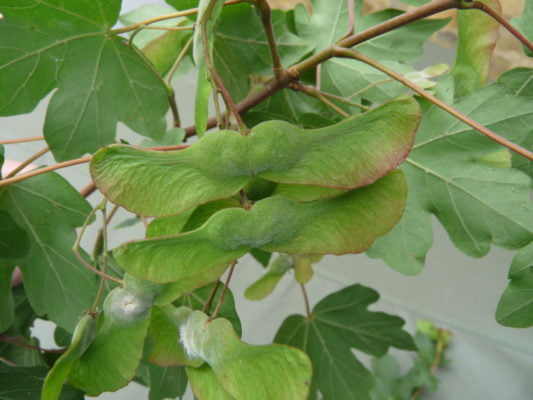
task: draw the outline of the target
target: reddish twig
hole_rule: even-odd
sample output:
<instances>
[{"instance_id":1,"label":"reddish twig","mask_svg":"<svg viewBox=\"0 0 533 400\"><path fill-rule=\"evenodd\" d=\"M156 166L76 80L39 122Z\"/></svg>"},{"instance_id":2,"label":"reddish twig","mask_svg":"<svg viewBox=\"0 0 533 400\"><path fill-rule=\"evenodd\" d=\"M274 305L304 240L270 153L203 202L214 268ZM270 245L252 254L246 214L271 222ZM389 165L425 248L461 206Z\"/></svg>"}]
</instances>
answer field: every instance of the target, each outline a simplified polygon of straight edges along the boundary
<instances>
[{"instance_id":1,"label":"reddish twig","mask_svg":"<svg viewBox=\"0 0 533 400\"><path fill-rule=\"evenodd\" d=\"M279 78L270 80L263 88L236 105L236 108L239 113L245 112L263 101L282 89L286 88L293 82L297 81L300 75L304 72L312 69L331 58L334 57L334 47L342 47L349 48L362 43L410 23L433 15L446 10L459 7L460 0L434 0L434 1L376 25L362 32L353 35L347 38L342 40L336 45L331 46L313 55L284 71L283 75ZM215 127L217 122L216 117L210 117L207 123L207 130ZM187 138L196 134L196 127L190 126L185 129Z\"/></svg>"},{"instance_id":2,"label":"reddish twig","mask_svg":"<svg viewBox=\"0 0 533 400\"><path fill-rule=\"evenodd\" d=\"M30 178L32 177L59 169L85 163L90 162L92 155L83 157L71 160L34 170L24 174L1 180L0 181L0 186L6 185ZM171 146L161 146L149 148L147 149L151 150L165 151L180 150L189 147L189 145L173 145ZM88 193L87 196L93 192L94 190L90 184L85 188L81 190L85 193Z\"/></svg>"},{"instance_id":3,"label":"reddish twig","mask_svg":"<svg viewBox=\"0 0 533 400\"><path fill-rule=\"evenodd\" d=\"M63 349L46 349L36 346L25 343L11 337L3 335L0 335L0 341L27 348L42 352L61 354L65 352L65 350Z\"/></svg>"},{"instance_id":4,"label":"reddish twig","mask_svg":"<svg viewBox=\"0 0 533 400\"><path fill-rule=\"evenodd\" d=\"M284 69L281 61L281 57L279 51L276 41L274 31L272 26L271 17L271 8L266 0L255 0L254 5L259 9L261 16L261 20L267 39L269 49L273 65L273 69L274 75L276 79L281 79Z\"/></svg>"},{"instance_id":5,"label":"reddish twig","mask_svg":"<svg viewBox=\"0 0 533 400\"><path fill-rule=\"evenodd\" d=\"M365 63L383 72L412 90L461 121L467 124L490 139L527 158L533 161L533 153L497 134L459 111L418 86L400 74L393 71L374 60L364 55L353 50L337 47L334 53L339 57L354 59Z\"/></svg>"},{"instance_id":6,"label":"reddish twig","mask_svg":"<svg viewBox=\"0 0 533 400\"><path fill-rule=\"evenodd\" d=\"M481 11L489 15L499 23L513 35L517 39L533 53L533 43L528 40L523 34L509 23L502 15L492 8L485 4L479 1L475 1L470 4L464 4L458 8L465 10L472 9L476 9Z\"/></svg>"},{"instance_id":7,"label":"reddish twig","mask_svg":"<svg viewBox=\"0 0 533 400\"><path fill-rule=\"evenodd\" d=\"M36 136L34 137L30 137L17 139L1 140L0 141L0 145L13 144L22 143L27 142L44 140L44 136Z\"/></svg>"},{"instance_id":8,"label":"reddish twig","mask_svg":"<svg viewBox=\"0 0 533 400\"><path fill-rule=\"evenodd\" d=\"M230 281L232 277L235 267L237 263L236 259L230 266L227 278L225 284L214 311L211 317L211 319L215 319L217 318L227 291L229 286Z\"/></svg>"}]
</instances>

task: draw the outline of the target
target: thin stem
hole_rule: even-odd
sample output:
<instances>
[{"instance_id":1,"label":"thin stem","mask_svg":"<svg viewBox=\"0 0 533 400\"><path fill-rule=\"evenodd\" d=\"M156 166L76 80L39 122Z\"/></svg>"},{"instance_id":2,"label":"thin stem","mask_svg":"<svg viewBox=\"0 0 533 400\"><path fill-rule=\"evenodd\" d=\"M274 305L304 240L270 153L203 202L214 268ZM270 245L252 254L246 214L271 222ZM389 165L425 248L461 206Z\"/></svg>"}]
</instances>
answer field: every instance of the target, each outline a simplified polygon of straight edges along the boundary
<instances>
[{"instance_id":1,"label":"thin stem","mask_svg":"<svg viewBox=\"0 0 533 400\"><path fill-rule=\"evenodd\" d=\"M119 279L109 275L104 272L99 270L84 260L80 253L80 246L81 240L84 234L86 229L96 212L104 207L108 199L104 199L103 202L96 206L88 215L83 225L80 230L75 243L72 249L77 259L87 268L94 273L104 278L112 281L118 283L122 288L123 284L123 281Z\"/></svg>"},{"instance_id":2,"label":"thin stem","mask_svg":"<svg viewBox=\"0 0 533 400\"><path fill-rule=\"evenodd\" d=\"M321 88L321 78L322 64L318 64L316 67L315 84L317 89L320 90Z\"/></svg>"},{"instance_id":3,"label":"thin stem","mask_svg":"<svg viewBox=\"0 0 533 400\"><path fill-rule=\"evenodd\" d=\"M103 230L103 226L99 231L97 236L93 250L93 259L97 260L100 254L102 253L103 249L103 237L104 233ZM114 205L106 220L106 226L108 226L114 216L120 207L121 206L115 205Z\"/></svg>"},{"instance_id":4,"label":"thin stem","mask_svg":"<svg viewBox=\"0 0 533 400\"><path fill-rule=\"evenodd\" d=\"M145 229L147 228L149 224L147 218L143 216L139 216L143 225Z\"/></svg>"},{"instance_id":5,"label":"thin stem","mask_svg":"<svg viewBox=\"0 0 533 400\"><path fill-rule=\"evenodd\" d=\"M281 79L283 74L284 69L282 63L273 28L271 18L271 8L266 0L255 0L254 5L259 9L261 16L261 20L267 39L269 50L271 57L273 65L273 69L274 75L276 79Z\"/></svg>"},{"instance_id":6,"label":"thin stem","mask_svg":"<svg viewBox=\"0 0 533 400\"><path fill-rule=\"evenodd\" d=\"M222 304L229 286L229 284L236 266L237 262L237 260L235 260L230 266L227 278L224 287L220 296L218 300L214 311L212 315L211 314L211 319L216 319L222 306Z\"/></svg>"},{"instance_id":7,"label":"thin stem","mask_svg":"<svg viewBox=\"0 0 533 400\"><path fill-rule=\"evenodd\" d=\"M143 26L139 28L141 29L156 30L173 31L192 30L194 29L194 25L190 25L186 26L170 26L166 27L162 26Z\"/></svg>"},{"instance_id":8,"label":"thin stem","mask_svg":"<svg viewBox=\"0 0 533 400\"><path fill-rule=\"evenodd\" d=\"M180 127L180 124L181 125L179 112L175 96L174 90L172 90L172 92L168 97L168 99L173 119L173 127Z\"/></svg>"},{"instance_id":9,"label":"thin stem","mask_svg":"<svg viewBox=\"0 0 533 400\"><path fill-rule=\"evenodd\" d=\"M393 71L374 60L362 54L352 50L338 47L335 52L338 57L351 58L365 63L381 71L395 79L435 105L439 107L461 121L467 124L490 139L533 161L533 153L510 141L502 137L459 111L418 86L400 74Z\"/></svg>"},{"instance_id":10,"label":"thin stem","mask_svg":"<svg viewBox=\"0 0 533 400\"><path fill-rule=\"evenodd\" d=\"M4 140L0 140L0 145L14 144L27 142L44 140L44 136L34 136L36 137L31 137L16 139Z\"/></svg>"},{"instance_id":11,"label":"thin stem","mask_svg":"<svg viewBox=\"0 0 533 400\"><path fill-rule=\"evenodd\" d=\"M528 40L523 34L509 23L502 15L492 8L485 4L479 1L475 1L470 4L463 4L459 9L476 9L482 11L490 16L503 26L506 29L517 39L533 53L533 43Z\"/></svg>"},{"instance_id":12,"label":"thin stem","mask_svg":"<svg viewBox=\"0 0 533 400\"><path fill-rule=\"evenodd\" d=\"M220 284L220 280L217 280L214 284L212 289L206 302L202 310L202 312L206 314L209 312L210 308L215 296L217 291Z\"/></svg>"},{"instance_id":13,"label":"thin stem","mask_svg":"<svg viewBox=\"0 0 533 400\"><path fill-rule=\"evenodd\" d=\"M355 21L354 8L355 8L354 4L354 0L348 0L348 5L347 3L348 11L348 28L346 32L338 41L339 42L353 35L355 31Z\"/></svg>"},{"instance_id":14,"label":"thin stem","mask_svg":"<svg viewBox=\"0 0 533 400\"><path fill-rule=\"evenodd\" d=\"M345 118L351 116L349 114L339 107L326 98L321 91L311 86L304 85L299 83L295 83L290 87L295 90L299 91L315 98L319 100L334 111Z\"/></svg>"},{"instance_id":15,"label":"thin stem","mask_svg":"<svg viewBox=\"0 0 533 400\"><path fill-rule=\"evenodd\" d=\"M239 192L239 200L241 205L244 209L249 210L252 208L253 204L253 203L247 196L246 192L242 189Z\"/></svg>"},{"instance_id":16,"label":"thin stem","mask_svg":"<svg viewBox=\"0 0 533 400\"><path fill-rule=\"evenodd\" d=\"M354 102L340 96L339 96L325 92L321 92L321 94L325 97L333 99L338 101L344 104L358 108L362 110L363 111L368 111L370 108Z\"/></svg>"},{"instance_id":17,"label":"thin stem","mask_svg":"<svg viewBox=\"0 0 533 400\"><path fill-rule=\"evenodd\" d=\"M193 40L193 36L191 36L188 40L183 48L172 66L169 71L166 80L167 84L170 85L172 79L177 69L189 51L192 46Z\"/></svg>"},{"instance_id":18,"label":"thin stem","mask_svg":"<svg viewBox=\"0 0 533 400\"><path fill-rule=\"evenodd\" d=\"M0 180L0 186L7 185L15 182L20 181L42 174L59 169L85 163L90 162L92 156L87 156L79 158L60 163L50 166L34 170L24 174ZM189 147L189 145L172 145L170 146L159 146L148 148L149 150L166 151L179 150L184 149ZM86 197L94 191L93 186L89 184L79 192Z\"/></svg>"},{"instance_id":19,"label":"thin stem","mask_svg":"<svg viewBox=\"0 0 533 400\"><path fill-rule=\"evenodd\" d=\"M352 47L370 39L410 23L433 15L446 10L459 7L461 3L461 0L434 0L429 3L406 12L372 27L362 32L353 35L337 43L337 46L348 48Z\"/></svg>"},{"instance_id":20,"label":"thin stem","mask_svg":"<svg viewBox=\"0 0 533 400\"><path fill-rule=\"evenodd\" d=\"M300 287L302 292L305 305L306 314L308 318L312 315L312 311L311 310L308 296L307 291L304 284L300 283Z\"/></svg>"},{"instance_id":21,"label":"thin stem","mask_svg":"<svg viewBox=\"0 0 533 400\"><path fill-rule=\"evenodd\" d=\"M34 176L42 174L59 169L67 167L74 165L85 163L90 161L91 157L89 156L71 160L46 167L37 169L24 174L0 180L0 186L7 185L19 181L27 179Z\"/></svg>"},{"instance_id":22,"label":"thin stem","mask_svg":"<svg viewBox=\"0 0 533 400\"><path fill-rule=\"evenodd\" d=\"M21 171L26 167L39 158L45 154L50 150L48 146L31 156L15 168L9 173L7 174L5 178L10 178L14 176Z\"/></svg>"},{"instance_id":23,"label":"thin stem","mask_svg":"<svg viewBox=\"0 0 533 400\"><path fill-rule=\"evenodd\" d=\"M175 31L190 30L194 29L194 25L186 26L166 26L168 27L160 26L149 26L141 25L143 26L138 27L130 36L128 40L128 46L132 46L135 36L143 30L145 29L150 30L154 30Z\"/></svg>"},{"instance_id":24,"label":"thin stem","mask_svg":"<svg viewBox=\"0 0 533 400\"><path fill-rule=\"evenodd\" d=\"M3 357L0 357L0 362L1 362L9 366L13 367L17 367L20 366Z\"/></svg>"},{"instance_id":25,"label":"thin stem","mask_svg":"<svg viewBox=\"0 0 533 400\"><path fill-rule=\"evenodd\" d=\"M138 23L129 26L111 30L110 33L115 35L136 30L141 27L165 20L172 19L197 14L200 10L197 8L190 9L174 13L163 15L142 21ZM224 5L231 5L241 3L248 0L229 0L224 3Z\"/></svg>"},{"instance_id":26,"label":"thin stem","mask_svg":"<svg viewBox=\"0 0 533 400\"><path fill-rule=\"evenodd\" d=\"M339 46L348 48L367 41L400 27L446 10L458 7L460 0L434 0L434 1L376 25L362 32L354 34L338 43ZM311 69L333 57L335 44L313 55L284 71L283 76L279 79L272 79L261 89L251 95L237 105L237 110L242 113L255 106L279 91L287 87L293 82L297 81L299 77L302 73ZM185 129L187 137L193 136L197 133L195 126L190 126ZM210 129L216 126L216 117L211 117L207 123L207 128Z\"/></svg>"},{"instance_id":27,"label":"thin stem","mask_svg":"<svg viewBox=\"0 0 533 400\"><path fill-rule=\"evenodd\" d=\"M329 93L323 91L319 91L322 96L336 100L344 104L361 109L363 111L368 111L370 107L367 107L349 100L340 96L339 96ZM307 86L303 85L307 88L311 88L311 90L316 89L312 87Z\"/></svg>"},{"instance_id":28,"label":"thin stem","mask_svg":"<svg viewBox=\"0 0 533 400\"><path fill-rule=\"evenodd\" d=\"M107 201L106 199L101 209L102 213L103 225L101 229L102 235L103 246L102 265L101 272L107 275L108 263L108 250L107 227L108 223L118 208L119 207L115 205L112 212L113 213L108 220L106 209L106 205ZM96 312L97 309L104 291L105 281L102 276L100 280L99 285L95 299L91 308L92 312Z\"/></svg>"},{"instance_id":29,"label":"thin stem","mask_svg":"<svg viewBox=\"0 0 533 400\"><path fill-rule=\"evenodd\" d=\"M239 127L240 131L244 134L247 129L235 105L220 76L214 67L211 57L209 45L207 38L207 23L211 15L217 0L211 0L202 16L200 23L201 35L205 60L209 71L214 80L215 84L223 98L226 105L231 111Z\"/></svg>"},{"instance_id":30,"label":"thin stem","mask_svg":"<svg viewBox=\"0 0 533 400\"><path fill-rule=\"evenodd\" d=\"M351 100L356 97L369 90L382 84L383 84L394 81L394 79L390 78L386 79L385 79L378 81L372 83L352 94L348 97L348 100Z\"/></svg>"},{"instance_id":31,"label":"thin stem","mask_svg":"<svg viewBox=\"0 0 533 400\"><path fill-rule=\"evenodd\" d=\"M65 352L65 350L63 349L46 349L36 346L25 343L11 337L3 335L0 335L0 341L27 348L43 352L61 354Z\"/></svg>"},{"instance_id":32,"label":"thin stem","mask_svg":"<svg viewBox=\"0 0 533 400\"><path fill-rule=\"evenodd\" d=\"M96 186L94 182L92 182L90 183L80 190L80 194L84 197L86 198L90 195L96 190Z\"/></svg>"},{"instance_id":33,"label":"thin stem","mask_svg":"<svg viewBox=\"0 0 533 400\"><path fill-rule=\"evenodd\" d=\"M217 120L217 125L219 129L225 129L228 127L231 114L232 113L228 113L229 107L226 107L226 113L227 117L224 119L221 109L220 104L219 94L221 94L219 90L215 87L213 98L214 107L215 109L215 113Z\"/></svg>"}]
</instances>

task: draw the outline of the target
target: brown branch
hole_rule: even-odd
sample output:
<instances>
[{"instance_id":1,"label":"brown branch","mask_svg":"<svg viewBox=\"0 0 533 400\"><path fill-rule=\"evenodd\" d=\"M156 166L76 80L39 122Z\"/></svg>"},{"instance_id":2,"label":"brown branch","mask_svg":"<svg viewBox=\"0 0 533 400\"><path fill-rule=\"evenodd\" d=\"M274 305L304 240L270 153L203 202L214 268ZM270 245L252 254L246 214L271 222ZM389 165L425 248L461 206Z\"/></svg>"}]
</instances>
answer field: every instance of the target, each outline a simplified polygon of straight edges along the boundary
<instances>
[{"instance_id":1,"label":"brown branch","mask_svg":"<svg viewBox=\"0 0 533 400\"><path fill-rule=\"evenodd\" d=\"M79 191L79 192L82 196L86 198L90 195L96 190L96 186L94 182L91 182Z\"/></svg>"},{"instance_id":2,"label":"brown branch","mask_svg":"<svg viewBox=\"0 0 533 400\"><path fill-rule=\"evenodd\" d=\"M365 63L377 69L403 84L421 96L450 114L459 120L467 124L490 139L533 161L533 153L510 141L497 134L459 111L418 86L400 74L393 71L374 60L364 55L353 50L337 47L335 51L336 56L346 58L354 59Z\"/></svg>"},{"instance_id":3,"label":"brown branch","mask_svg":"<svg viewBox=\"0 0 533 400\"><path fill-rule=\"evenodd\" d=\"M34 136L36 137L31 137L16 139L4 140L0 140L0 145L13 144L22 143L27 142L44 140L44 136Z\"/></svg>"},{"instance_id":4,"label":"brown branch","mask_svg":"<svg viewBox=\"0 0 533 400\"><path fill-rule=\"evenodd\" d=\"M433 15L446 10L459 7L460 0L435 0L429 3L374 26L362 32L353 35L339 42L337 46L349 48L362 43L400 27L410 23ZM335 44L313 55L284 71L283 75L278 79L272 79L260 90L251 95L236 106L238 112L243 113L260 103L282 89L286 88L293 82L297 81L299 77L302 73L311 69L333 57ZM193 125L185 129L187 138L196 134L196 129ZM210 129L216 126L216 117L210 117L207 123L207 128Z\"/></svg>"},{"instance_id":5,"label":"brown branch","mask_svg":"<svg viewBox=\"0 0 533 400\"><path fill-rule=\"evenodd\" d=\"M254 5L259 9L261 16L261 20L267 39L269 49L273 65L273 69L274 75L276 79L281 79L284 69L282 63L281 58L277 44L271 20L271 8L266 0L255 0Z\"/></svg>"},{"instance_id":6,"label":"brown branch","mask_svg":"<svg viewBox=\"0 0 533 400\"><path fill-rule=\"evenodd\" d=\"M337 43L337 46L348 48L352 47L375 37L413 22L433 15L446 10L459 7L461 3L461 0L434 0L427 4L406 12L372 27L364 31L347 38Z\"/></svg>"},{"instance_id":7,"label":"brown branch","mask_svg":"<svg viewBox=\"0 0 533 400\"><path fill-rule=\"evenodd\" d=\"M36 346L25 343L11 337L4 335L0 335L0 341L27 348L43 352L61 354L65 352L65 350L63 349L46 349Z\"/></svg>"},{"instance_id":8,"label":"brown branch","mask_svg":"<svg viewBox=\"0 0 533 400\"><path fill-rule=\"evenodd\" d=\"M517 39L533 53L533 43L528 40L523 34L509 23L502 15L492 8L485 4L479 1L475 1L470 4L463 4L459 9L467 10L470 9L476 9L481 11L489 15L499 23L513 35Z\"/></svg>"}]
</instances>

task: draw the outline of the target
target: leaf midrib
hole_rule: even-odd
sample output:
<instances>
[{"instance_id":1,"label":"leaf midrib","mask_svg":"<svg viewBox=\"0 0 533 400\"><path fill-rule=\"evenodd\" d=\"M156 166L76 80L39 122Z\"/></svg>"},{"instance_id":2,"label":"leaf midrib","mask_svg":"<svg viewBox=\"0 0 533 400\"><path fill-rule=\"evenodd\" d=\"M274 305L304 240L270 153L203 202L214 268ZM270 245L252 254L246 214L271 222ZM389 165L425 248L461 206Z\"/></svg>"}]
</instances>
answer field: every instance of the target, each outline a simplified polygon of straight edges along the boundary
<instances>
[{"instance_id":1,"label":"leaf midrib","mask_svg":"<svg viewBox=\"0 0 533 400\"><path fill-rule=\"evenodd\" d=\"M529 232L531 232L530 228L520 223L503 214L497 209L493 208L482 199L478 197L473 193L469 191L465 188L460 186L451 180L447 179L446 177L431 169L426 167L423 165L418 163L411 158L407 158L405 162L406 162L428 174L442 180L446 184L454 187L458 190L464 193L470 197L474 200L479 202L490 210L494 212L501 217L519 227Z\"/></svg>"}]
</instances>

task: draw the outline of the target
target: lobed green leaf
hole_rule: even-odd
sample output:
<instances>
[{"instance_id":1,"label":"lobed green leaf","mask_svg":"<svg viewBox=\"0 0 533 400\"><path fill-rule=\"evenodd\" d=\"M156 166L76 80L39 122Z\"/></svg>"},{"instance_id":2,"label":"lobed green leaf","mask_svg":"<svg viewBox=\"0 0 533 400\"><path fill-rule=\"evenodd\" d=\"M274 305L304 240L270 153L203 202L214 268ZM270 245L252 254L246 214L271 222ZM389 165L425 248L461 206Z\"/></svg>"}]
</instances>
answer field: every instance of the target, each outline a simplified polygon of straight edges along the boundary
<instances>
[{"instance_id":1,"label":"lobed green leaf","mask_svg":"<svg viewBox=\"0 0 533 400\"><path fill-rule=\"evenodd\" d=\"M502 325L519 328L524 328L533 326L533 241L516 254L512 262L509 273L510 282L508 286L500 299L496 313L496 320Z\"/></svg>"},{"instance_id":2,"label":"lobed green leaf","mask_svg":"<svg viewBox=\"0 0 533 400\"><path fill-rule=\"evenodd\" d=\"M100 146L113 142L117 123L121 121L137 132L158 139L165 130L165 114L168 108L166 88L148 64L120 38L108 32L117 21L121 0L82 2L43 2L36 0L1 0L0 11L4 17L0 26L0 84L4 90L0 103L0 115L12 115L31 111L46 94L58 87L49 104L44 129L45 138L57 160L67 160L95 150Z\"/></svg>"},{"instance_id":3,"label":"lobed green leaf","mask_svg":"<svg viewBox=\"0 0 533 400\"><path fill-rule=\"evenodd\" d=\"M404 218L393 229L389 234L377 240L374 246L368 251L369 256L382 258L392 267L406 274L418 274L424 265L425 256L432 243L431 214L435 214L445 228L456 247L470 256L479 257L486 255L492 244L512 249L518 249L529 243L533 236L533 222L529 194L531 181L525 174L513 169L487 166L482 159L502 149L498 144L486 138L433 105L424 115L413 150L401 168L406 174L409 190ZM530 74L517 70L503 82L497 82L460 99L453 106L480 123L518 144L527 144L529 129L533 124L533 111L530 100L526 95L520 95L520 89L511 92L510 87L518 88L516 80L520 74L525 92ZM453 101L453 88L449 83L441 82L439 92L445 101Z\"/></svg>"},{"instance_id":4,"label":"lobed green leaf","mask_svg":"<svg viewBox=\"0 0 533 400\"><path fill-rule=\"evenodd\" d=\"M307 317L296 315L289 316L282 324L276 335L275 342L289 344L302 349L309 355L313 365L313 373L314 387L322 393L324 399L369 399L370 391L374 385L373 375L360 363L350 349L354 348L375 356L383 356L391 346L403 349L414 350L414 344L409 334L401 329L404 322L401 318L378 312L367 311L368 306L378 300L379 294L372 289L359 285L352 285L328 296L320 301L313 309L312 314Z\"/></svg>"},{"instance_id":5,"label":"lobed green leaf","mask_svg":"<svg viewBox=\"0 0 533 400\"><path fill-rule=\"evenodd\" d=\"M0 209L6 210L17 225L26 231L30 244L28 252L25 257L16 260L22 271L24 279L24 285L31 303L37 315L44 315L68 331L72 331L82 312L92 304L97 287L97 280L94 274L83 266L72 253L72 246L75 241L74 228L82 225L91 208L87 201L64 179L58 174L48 173L4 187L0 191Z\"/></svg>"}]
</instances>

